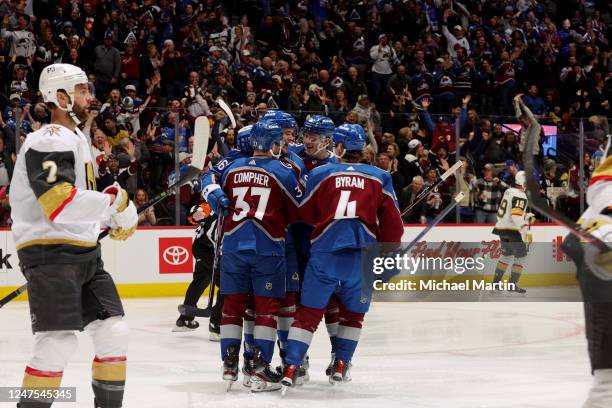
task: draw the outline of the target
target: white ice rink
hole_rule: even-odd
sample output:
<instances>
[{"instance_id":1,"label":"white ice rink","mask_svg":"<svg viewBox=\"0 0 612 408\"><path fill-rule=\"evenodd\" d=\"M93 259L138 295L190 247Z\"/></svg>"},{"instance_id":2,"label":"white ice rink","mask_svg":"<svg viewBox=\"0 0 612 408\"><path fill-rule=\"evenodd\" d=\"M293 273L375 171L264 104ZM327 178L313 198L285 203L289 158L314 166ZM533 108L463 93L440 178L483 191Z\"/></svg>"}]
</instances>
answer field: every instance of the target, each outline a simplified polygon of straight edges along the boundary
<instances>
[{"instance_id":1,"label":"white ice rink","mask_svg":"<svg viewBox=\"0 0 612 408\"><path fill-rule=\"evenodd\" d=\"M124 303L131 332L130 351L128 355L128 375L124 408L162 408L212 407L219 408L287 407L462 408L578 408L584 400L591 380L585 341L581 303L374 303L366 319L362 336L354 361L353 382L333 388L323 373L329 361L329 341L323 324L316 335L310 354L312 381L303 387L291 389L283 400L278 392L253 395L238 382L228 394L220 376L219 344L209 342L206 320L200 320L201 328L192 333L171 333L176 316L177 298L127 299ZM30 357L33 342L27 302L13 302L0 311L0 386L19 387L25 363ZM93 395L89 385L92 347L87 334L81 334L71 362L64 372L63 386L77 386L77 404L54 404L58 407L92 407Z\"/></svg>"}]
</instances>

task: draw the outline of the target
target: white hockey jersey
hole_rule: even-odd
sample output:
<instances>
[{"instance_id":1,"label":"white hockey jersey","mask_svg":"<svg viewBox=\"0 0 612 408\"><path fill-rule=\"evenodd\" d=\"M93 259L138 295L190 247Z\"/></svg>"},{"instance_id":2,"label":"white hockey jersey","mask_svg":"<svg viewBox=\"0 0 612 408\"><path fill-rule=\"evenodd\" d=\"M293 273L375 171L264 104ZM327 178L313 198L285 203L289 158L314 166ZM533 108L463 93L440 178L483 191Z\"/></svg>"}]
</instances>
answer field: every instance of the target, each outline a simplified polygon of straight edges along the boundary
<instances>
[{"instance_id":1,"label":"white hockey jersey","mask_svg":"<svg viewBox=\"0 0 612 408\"><path fill-rule=\"evenodd\" d=\"M81 262L96 257L99 251L97 241L101 223L110 218L110 196L96 191L95 179L89 143L87 139L79 129L72 130L57 124L49 124L28 135L18 155L10 190L10 200L13 221L12 230L20 262L26 265L41 263Z\"/></svg>"},{"instance_id":2,"label":"white hockey jersey","mask_svg":"<svg viewBox=\"0 0 612 408\"><path fill-rule=\"evenodd\" d=\"M506 190L498 208L497 215L498 220L495 226L495 230L505 230L518 231L520 232L527 223L525 219L527 204L527 197L525 192L513 187Z\"/></svg>"},{"instance_id":3,"label":"white hockey jersey","mask_svg":"<svg viewBox=\"0 0 612 408\"><path fill-rule=\"evenodd\" d=\"M578 222L585 230L605 243L612 249L612 156L610 156L596 168L591 177L587 191L587 202L589 206L580 218ZM608 280L612 279L612 256L608 250L608 254L602 254L591 246L585 246L585 262L596 275L603 279Z\"/></svg>"}]
</instances>

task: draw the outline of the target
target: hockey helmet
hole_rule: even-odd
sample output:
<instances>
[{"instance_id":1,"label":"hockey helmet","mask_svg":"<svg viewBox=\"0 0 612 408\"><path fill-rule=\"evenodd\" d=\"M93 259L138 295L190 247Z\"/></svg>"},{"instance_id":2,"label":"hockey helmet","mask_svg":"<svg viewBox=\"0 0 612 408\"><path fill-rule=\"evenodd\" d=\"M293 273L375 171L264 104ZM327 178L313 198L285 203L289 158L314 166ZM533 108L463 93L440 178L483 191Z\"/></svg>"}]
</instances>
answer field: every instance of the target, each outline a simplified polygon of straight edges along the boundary
<instances>
[{"instance_id":1,"label":"hockey helmet","mask_svg":"<svg viewBox=\"0 0 612 408\"><path fill-rule=\"evenodd\" d=\"M254 125L251 132L252 138L252 145L254 150L269 151L271 150L274 144L281 145L282 143L282 138L283 134L282 129L279 125L270 121L265 121L261 120Z\"/></svg>"},{"instance_id":2,"label":"hockey helmet","mask_svg":"<svg viewBox=\"0 0 612 408\"><path fill-rule=\"evenodd\" d=\"M240 129L237 134L236 140L236 144L239 150L243 153L249 155L253 154L252 133L253 125L249 125Z\"/></svg>"},{"instance_id":3,"label":"hockey helmet","mask_svg":"<svg viewBox=\"0 0 612 408\"><path fill-rule=\"evenodd\" d=\"M72 110L75 96L75 86L88 83L88 78L85 72L79 67L69 64L63 64L52 64L44 68L40 76L39 83L39 88L42 94L44 102L49 103L54 103L57 107L70 113L73 120L78 124L81 123L76 117ZM57 99L57 92L62 89L70 98L66 108L61 108Z\"/></svg>"},{"instance_id":4,"label":"hockey helmet","mask_svg":"<svg viewBox=\"0 0 612 408\"><path fill-rule=\"evenodd\" d=\"M515 176L515 184L519 186L526 187L526 175L525 171L518 171Z\"/></svg>"}]
</instances>

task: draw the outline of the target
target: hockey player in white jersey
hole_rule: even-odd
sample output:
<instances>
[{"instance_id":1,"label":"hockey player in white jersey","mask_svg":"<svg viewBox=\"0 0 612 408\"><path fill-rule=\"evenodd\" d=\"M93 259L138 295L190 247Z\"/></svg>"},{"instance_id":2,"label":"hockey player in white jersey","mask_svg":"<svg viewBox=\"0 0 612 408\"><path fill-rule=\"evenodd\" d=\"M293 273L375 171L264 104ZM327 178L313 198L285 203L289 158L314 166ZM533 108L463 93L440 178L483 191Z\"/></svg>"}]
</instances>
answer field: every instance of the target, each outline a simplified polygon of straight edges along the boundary
<instances>
[{"instance_id":1,"label":"hockey player in white jersey","mask_svg":"<svg viewBox=\"0 0 612 408\"><path fill-rule=\"evenodd\" d=\"M64 368L77 346L76 331L88 330L93 339L95 355L92 364L92 384L96 408L121 408L125 381L128 329L123 317L124 311L113 280L103 268L100 246L97 240L102 224L109 226L111 238L125 240L134 232L138 221L136 209L125 191L117 183L100 192L96 191L89 141L76 125L87 120L92 97L89 91L87 75L78 67L67 64L54 64L45 67L41 74L39 88L51 112L51 123L28 135L18 155L11 184L12 230L22 271L28 282L29 302L33 331L35 335L34 356L26 367L22 387L26 389L41 388L53 390L60 386ZM20 408L50 407L54 399L31 399L35 394L26 392L18 404Z\"/></svg>"},{"instance_id":2,"label":"hockey player in white jersey","mask_svg":"<svg viewBox=\"0 0 612 408\"><path fill-rule=\"evenodd\" d=\"M603 252L590 243L583 242L575 235L569 233L562 246L563 251L573 259L577 267L577 276L584 302L585 328L592 373L594 377L593 383L583 408L606 408L612 406L612 243L612 157L609 143L601 163L592 174L587 191L587 202L589 206L578 222L585 231L607 244L608 250Z\"/></svg>"},{"instance_id":3,"label":"hockey player in white jersey","mask_svg":"<svg viewBox=\"0 0 612 408\"><path fill-rule=\"evenodd\" d=\"M502 256L497 263L493 283L500 283L509 266L511 267L510 280L508 290L520 293L526 293L525 289L517 285L523 270L524 261L527 255L527 245L533 241L529 226L536 221L534 215L526 212L527 206L527 197L525 193L526 179L524 171L519 171L515 177L515 187L510 188L505 191L497 213L497 222L492 234L500 236Z\"/></svg>"}]
</instances>

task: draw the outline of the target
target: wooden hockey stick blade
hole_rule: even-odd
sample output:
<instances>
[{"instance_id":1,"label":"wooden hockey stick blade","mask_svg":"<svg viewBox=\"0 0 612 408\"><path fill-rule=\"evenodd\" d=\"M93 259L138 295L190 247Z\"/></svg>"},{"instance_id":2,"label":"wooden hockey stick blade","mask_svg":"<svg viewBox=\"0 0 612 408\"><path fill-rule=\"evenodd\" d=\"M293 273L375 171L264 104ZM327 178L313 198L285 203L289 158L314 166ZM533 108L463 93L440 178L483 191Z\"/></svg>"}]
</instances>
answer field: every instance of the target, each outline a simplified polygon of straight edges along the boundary
<instances>
[{"instance_id":1,"label":"wooden hockey stick blade","mask_svg":"<svg viewBox=\"0 0 612 408\"><path fill-rule=\"evenodd\" d=\"M195 121L194 138L193 155L191 163L191 166L196 168L201 171L204 167L210 138L210 127L208 119L206 116L198 116Z\"/></svg>"},{"instance_id":2,"label":"wooden hockey stick blade","mask_svg":"<svg viewBox=\"0 0 612 408\"><path fill-rule=\"evenodd\" d=\"M227 104L222 98L217 98L217 102L220 107L229 118L232 125L231 128L236 128L236 122L235 118L231 109Z\"/></svg>"},{"instance_id":3,"label":"wooden hockey stick blade","mask_svg":"<svg viewBox=\"0 0 612 408\"><path fill-rule=\"evenodd\" d=\"M211 313L211 308L209 307L202 309L192 306L182 304L178 306L178 310L181 315L192 317L210 317Z\"/></svg>"},{"instance_id":4,"label":"wooden hockey stick blade","mask_svg":"<svg viewBox=\"0 0 612 408\"><path fill-rule=\"evenodd\" d=\"M452 175L458 170L462 167L463 163L461 160L457 162L441 175L440 179L443 181L445 180Z\"/></svg>"},{"instance_id":5,"label":"wooden hockey stick blade","mask_svg":"<svg viewBox=\"0 0 612 408\"><path fill-rule=\"evenodd\" d=\"M596 246L601 253L610 250L606 243L584 230L578 225L564 215L550 207L546 201L540 196L540 189L534 175L534 137L533 132L528 132L528 138L525 149L523 153L523 164L525 169L525 173L527 185L526 193L532 207L545 216L551 219L567 229L573 234L580 238L589 242Z\"/></svg>"}]
</instances>

